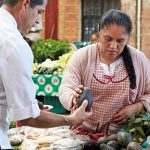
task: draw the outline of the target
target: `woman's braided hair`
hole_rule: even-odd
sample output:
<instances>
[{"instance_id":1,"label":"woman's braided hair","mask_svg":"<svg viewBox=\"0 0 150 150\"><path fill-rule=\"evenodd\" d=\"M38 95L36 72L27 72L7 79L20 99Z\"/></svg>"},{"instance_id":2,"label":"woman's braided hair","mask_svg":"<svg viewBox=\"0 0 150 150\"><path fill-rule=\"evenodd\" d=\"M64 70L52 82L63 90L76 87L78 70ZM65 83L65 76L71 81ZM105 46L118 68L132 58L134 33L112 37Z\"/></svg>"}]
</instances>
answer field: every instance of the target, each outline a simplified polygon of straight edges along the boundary
<instances>
[{"instance_id":1,"label":"woman's braided hair","mask_svg":"<svg viewBox=\"0 0 150 150\"><path fill-rule=\"evenodd\" d=\"M130 81L130 87L131 89L135 89L136 87L136 76L133 64L132 58L127 46L127 44L124 48L124 49L122 53L123 60L126 67L126 69L128 73Z\"/></svg>"},{"instance_id":2,"label":"woman's braided hair","mask_svg":"<svg viewBox=\"0 0 150 150\"><path fill-rule=\"evenodd\" d=\"M125 27L128 34L129 35L131 34L132 28L132 23L130 17L125 13L120 11L120 10L115 9L111 9L107 11L103 14L103 15L101 19L100 26L99 25L99 30L106 29L112 25L120 25ZM135 89L136 87L136 77L135 70L133 64L132 58L127 46L126 44L125 46L121 55L122 55L125 66L129 76L130 83L130 87L131 89Z\"/></svg>"}]
</instances>

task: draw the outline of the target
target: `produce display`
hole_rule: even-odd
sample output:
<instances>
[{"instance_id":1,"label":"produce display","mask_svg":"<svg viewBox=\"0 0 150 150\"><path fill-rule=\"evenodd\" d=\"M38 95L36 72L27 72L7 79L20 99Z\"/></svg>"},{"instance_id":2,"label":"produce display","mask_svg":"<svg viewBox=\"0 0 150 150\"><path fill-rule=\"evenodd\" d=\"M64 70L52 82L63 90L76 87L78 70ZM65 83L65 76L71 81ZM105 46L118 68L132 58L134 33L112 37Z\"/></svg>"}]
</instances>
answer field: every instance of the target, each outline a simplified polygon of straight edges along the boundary
<instances>
[{"instance_id":1,"label":"produce display","mask_svg":"<svg viewBox=\"0 0 150 150\"><path fill-rule=\"evenodd\" d=\"M67 41L57 40L47 39L45 40L40 40L36 42L33 42L32 45L32 50L34 57L35 62L40 63L44 61L48 58L52 60L58 60L59 56L60 56L69 52L70 52L71 48L68 42Z\"/></svg>"},{"instance_id":2,"label":"produce display","mask_svg":"<svg viewBox=\"0 0 150 150\"><path fill-rule=\"evenodd\" d=\"M68 53L64 54L61 56L60 56L58 61L57 62L58 66L59 66L64 69L65 69L67 64L68 64L68 62L72 56L74 52L75 51L71 51Z\"/></svg>"},{"instance_id":3,"label":"produce display","mask_svg":"<svg viewBox=\"0 0 150 150\"><path fill-rule=\"evenodd\" d=\"M13 128L8 131L8 136L12 146L15 146L16 149L27 150L69 150L81 150L83 147L82 135L80 136L76 135L74 132L69 129L69 126L61 126L63 127L58 127L45 129L41 129L29 127L27 127ZM84 135L84 139L90 140L88 139L90 139L88 135ZM19 147L16 147L17 146Z\"/></svg>"},{"instance_id":4,"label":"produce display","mask_svg":"<svg viewBox=\"0 0 150 150\"><path fill-rule=\"evenodd\" d=\"M142 110L142 111L129 117L129 118L122 129L117 134L105 135L102 133L96 133L91 135L91 139L93 139L89 141L84 144L83 150L150 150L150 143L148 146L148 144L150 141L148 143L147 138L148 137L150 137L150 114Z\"/></svg>"},{"instance_id":5,"label":"produce display","mask_svg":"<svg viewBox=\"0 0 150 150\"><path fill-rule=\"evenodd\" d=\"M62 75L64 73L64 69L65 69L67 64L73 53L73 51L69 51L71 52L64 54L58 58L60 59L58 60L52 61L49 59L47 59L43 62L39 64L38 63L34 63L32 70L33 74L44 74L48 75L52 74L50 75L57 74Z\"/></svg>"},{"instance_id":6,"label":"produce display","mask_svg":"<svg viewBox=\"0 0 150 150\"><path fill-rule=\"evenodd\" d=\"M134 141L139 143L143 143L146 140L147 136L150 136L150 114L145 112L143 109L142 111L136 114L131 116L128 120L125 126L124 127L125 130L132 135Z\"/></svg>"},{"instance_id":7,"label":"produce display","mask_svg":"<svg viewBox=\"0 0 150 150\"><path fill-rule=\"evenodd\" d=\"M95 133L86 135L81 133L82 134L78 134L74 132L75 131L69 129L69 126L64 126L52 128L45 129L41 129L29 127L11 128L8 132L8 136L11 143L14 148L14 149L29 150L84 150L150 150L150 144L148 145L146 141L147 137L150 136L150 114L145 112L146 111L142 111L132 116L128 119L128 120L125 126L118 133L109 135L105 135L104 133ZM10 127L14 127L15 123L13 122L12 122ZM146 143L145 145L143 144Z\"/></svg>"},{"instance_id":8,"label":"produce display","mask_svg":"<svg viewBox=\"0 0 150 150\"><path fill-rule=\"evenodd\" d=\"M125 132L121 132L121 131L116 134L115 134L108 136L100 134L102 135L96 140L91 140L84 143L83 150L145 150L143 149L143 147L139 144L141 143L134 142L132 137L129 133ZM150 150L150 147L147 147L147 149L145 149L146 150Z\"/></svg>"}]
</instances>

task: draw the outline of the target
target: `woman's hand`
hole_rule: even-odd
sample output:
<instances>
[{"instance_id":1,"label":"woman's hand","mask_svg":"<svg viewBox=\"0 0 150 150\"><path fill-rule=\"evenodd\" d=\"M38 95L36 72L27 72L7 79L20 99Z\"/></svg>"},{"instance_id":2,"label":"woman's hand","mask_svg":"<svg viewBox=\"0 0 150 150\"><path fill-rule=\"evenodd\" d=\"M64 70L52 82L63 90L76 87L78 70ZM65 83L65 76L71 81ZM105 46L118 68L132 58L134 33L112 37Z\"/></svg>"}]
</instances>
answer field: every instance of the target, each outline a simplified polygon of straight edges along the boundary
<instances>
[{"instance_id":1,"label":"woman's hand","mask_svg":"<svg viewBox=\"0 0 150 150\"><path fill-rule=\"evenodd\" d=\"M70 124L68 125L73 125L78 124L85 120L92 115L92 111L91 110L87 112L85 110L87 106L88 102L87 100L84 100L82 104L79 108L74 111L73 112L70 116L67 116L66 121L68 123Z\"/></svg>"},{"instance_id":2,"label":"woman's hand","mask_svg":"<svg viewBox=\"0 0 150 150\"><path fill-rule=\"evenodd\" d=\"M75 90L73 94L73 98L72 107L71 111L73 111L77 109L77 105L76 102L77 104L77 99L82 93L84 89L83 85L79 85Z\"/></svg>"},{"instance_id":3,"label":"woman's hand","mask_svg":"<svg viewBox=\"0 0 150 150\"><path fill-rule=\"evenodd\" d=\"M122 108L118 111L116 113L112 119L113 122L118 124L122 124L127 121L128 117L129 117L133 114L140 111L143 107L143 106L142 102L139 102L135 104L128 105Z\"/></svg>"}]
</instances>

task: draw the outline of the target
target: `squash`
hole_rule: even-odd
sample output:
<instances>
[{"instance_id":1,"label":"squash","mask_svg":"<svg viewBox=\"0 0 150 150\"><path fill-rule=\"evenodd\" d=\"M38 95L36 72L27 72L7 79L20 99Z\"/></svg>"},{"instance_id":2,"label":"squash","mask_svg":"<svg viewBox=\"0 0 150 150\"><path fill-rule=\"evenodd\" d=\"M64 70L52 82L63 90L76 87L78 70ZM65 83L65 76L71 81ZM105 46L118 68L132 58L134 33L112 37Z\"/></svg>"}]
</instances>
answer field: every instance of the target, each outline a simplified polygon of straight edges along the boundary
<instances>
[{"instance_id":1,"label":"squash","mask_svg":"<svg viewBox=\"0 0 150 150\"><path fill-rule=\"evenodd\" d=\"M127 149L128 150L142 150L142 147L136 142L132 142L128 144Z\"/></svg>"},{"instance_id":2,"label":"squash","mask_svg":"<svg viewBox=\"0 0 150 150\"><path fill-rule=\"evenodd\" d=\"M112 147L116 150L121 150L121 145L116 141L110 141L106 144Z\"/></svg>"},{"instance_id":3,"label":"squash","mask_svg":"<svg viewBox=\"0 0 150 150\"><path fill-rule=\"evenodd\" d=\"M114 134L110 135L107 139L107 141L117 141L118 139L118 138L117 134Z\"/></svg>"},{"instance_id":4,"label":"squash","mask_svg":"<svg viewBox=\"0 0 150 150\"><path fill-rule=\"evenodd\" d=\"M127 147L127 146L131 141L132 143L132 136L129 134L125 132L120 132L117 134L118 138L118 142L121 146L126 147Z\"/></svg>"},{"instance_id":5,"label":"squash","mask_svg":"<svg viewBox=\"0 0 150 150\"><path fill-rule=\"evenodd\" d=\"M97 142L99 144L106 144L107 143L107 139L104 137L100 137Z\"/></svg>"}]
</instances>

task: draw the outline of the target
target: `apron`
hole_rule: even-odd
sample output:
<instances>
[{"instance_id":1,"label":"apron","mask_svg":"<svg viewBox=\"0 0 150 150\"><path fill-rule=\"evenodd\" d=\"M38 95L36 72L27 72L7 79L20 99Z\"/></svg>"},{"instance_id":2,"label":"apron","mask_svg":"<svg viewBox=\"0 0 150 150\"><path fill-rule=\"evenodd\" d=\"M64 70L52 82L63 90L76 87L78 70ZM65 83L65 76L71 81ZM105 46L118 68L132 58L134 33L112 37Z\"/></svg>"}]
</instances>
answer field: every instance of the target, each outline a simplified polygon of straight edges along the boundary
<instances>
[{"instance_id":1,"label":"apron","mask_svg":"<svg viewBox=\"0 0 150 150\"><path fill-rule=\"evenodd\" d=\"M111 122L112 118L116 112L117 111L121 108L132 103L129 98L130 96L130 92L132 95L132 101L134 101L136 96L135 96L134 92L131 92L130 87L130 83L129 79L128 74L124 65L125 64L120 64L115 67L115 71L113 75L109 76L104 74L102 69L100 63L99 55L97 50L96 56L95 71L94 71L91 83L91 88L93 96L93 104L92 109L93 115L81 124L75 127L74 130L77 132L92 133L99 132L108 133L108 130L113 130L113 128L118 129L120 128L120 126L116 124L112 124Z\"/></svg>"}]
</instances>

